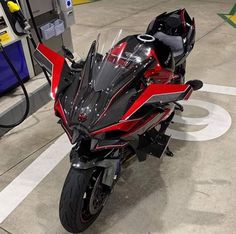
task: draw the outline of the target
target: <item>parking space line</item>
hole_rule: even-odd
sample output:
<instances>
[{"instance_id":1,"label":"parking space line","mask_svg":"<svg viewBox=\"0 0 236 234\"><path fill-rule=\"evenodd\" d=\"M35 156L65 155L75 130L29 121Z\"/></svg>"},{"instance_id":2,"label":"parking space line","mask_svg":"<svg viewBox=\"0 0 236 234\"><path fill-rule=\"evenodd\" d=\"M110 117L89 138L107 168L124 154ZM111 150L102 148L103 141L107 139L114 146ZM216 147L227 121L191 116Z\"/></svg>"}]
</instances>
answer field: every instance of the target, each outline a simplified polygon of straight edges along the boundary
<instances>
[{"instance_id":1,"label":"parking space line","mask_svg":"<svg viewBox=\"0 0 236 234\"><path fill-rule=\"evenodd\" d=\"M63 158L67 155L71 148L71 144L70 144L66 134L64 134L56 140L54 144L53 144L45 151L33 162L18 176L5 188L0 192L0 223L2 223L13 210L26 198L29 194L56 166Z\"/></svg>"},{"instance_id":2,"label":"parking space line","mask_svg":"<svg viewBox=\"0 0 236 234\"><path fill-rule=\"evenodd\" d=\"M202 88L198 91L203 91L208 92L220 94L230 95L234 95L235 97L236 93L236 87L223 86L219 85L208 84L204 84Z\"/></svg>"}]
</instances>

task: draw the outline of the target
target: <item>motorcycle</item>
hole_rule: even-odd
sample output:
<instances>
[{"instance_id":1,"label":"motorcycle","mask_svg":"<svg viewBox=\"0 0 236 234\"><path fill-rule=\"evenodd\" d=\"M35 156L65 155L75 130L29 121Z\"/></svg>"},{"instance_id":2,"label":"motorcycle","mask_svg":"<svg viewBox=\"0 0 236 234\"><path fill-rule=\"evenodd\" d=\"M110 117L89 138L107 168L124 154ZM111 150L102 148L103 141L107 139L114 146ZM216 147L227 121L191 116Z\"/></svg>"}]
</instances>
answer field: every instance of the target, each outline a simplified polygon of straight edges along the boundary
<instances>
[{"instance_id":1,"label":"motorcycle","mask_svg":"<svg viewBox=\"0 0 236 234\"><path fill-rule=\"evenodd\" d=\"M160 159L165 152L170 156L174 156L168 146L171 137L165 133L174 116L177 109L183 111L183 107L177 101L182 100L187 100L194 90L202 88L202 82L198 80L192 80L185 83L185 73L186 59L195 44L195 24L184 8L168 13L163 13L155 18L148 27L146 33L137 35L129 35L120 40L121 32L116 36L111 47L104 53L100 51L101 43L100 36L92 43L86 59L75 63L72 53L64 47L65 57L73 63L69 66L64 57L56 53L42 44L39 44L34 54L35 60L52 74L51 95L55 102L54 108L56 116L60 118L60 123L73 145L70 155L71 166L64 184L61 195L59 214L62 225L67 231L75 233L86 230L97 218L114 186L120 177L122 167L136 156L139 161L145 161L148 154Z\"/></svg>"}]
</instances>

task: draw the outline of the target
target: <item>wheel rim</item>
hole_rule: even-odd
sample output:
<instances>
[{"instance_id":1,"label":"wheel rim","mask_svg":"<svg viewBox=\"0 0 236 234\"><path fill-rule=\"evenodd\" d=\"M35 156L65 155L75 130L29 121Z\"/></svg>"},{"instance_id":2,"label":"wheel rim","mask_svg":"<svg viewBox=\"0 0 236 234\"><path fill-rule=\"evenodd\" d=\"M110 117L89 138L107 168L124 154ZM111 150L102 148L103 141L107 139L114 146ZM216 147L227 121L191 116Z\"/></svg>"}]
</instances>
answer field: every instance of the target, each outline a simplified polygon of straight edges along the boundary
<instances>
[{"instance_id":1,"label":"wheel rim","mask_svg":"<svg viewBox=\"0 0 236 234\"><path fill-rule=\"evenodd\" d=\"M88 222L100 211L104 204L107 196L109 194L105 191L104 187L101 182L102 182L102 171L98 172L99 171L95 171L92 177L89 185L84 195L84 202L81 215L81 221L84 222Z\"/></svg>"},{"instance_id":2,"label":"wheel rim","mask_svg":"<svg viewBox=\"0 0 236 234\"><path fill-rule=\"evenodd\" d=\"M104 203L106 197L106 193L104 191L103 185L101 184L102 180L102 173L101 171L97 179L93 188L89 204L89 210L92 215L96 214L102 207Z\"/></svg>"}]
</instances>

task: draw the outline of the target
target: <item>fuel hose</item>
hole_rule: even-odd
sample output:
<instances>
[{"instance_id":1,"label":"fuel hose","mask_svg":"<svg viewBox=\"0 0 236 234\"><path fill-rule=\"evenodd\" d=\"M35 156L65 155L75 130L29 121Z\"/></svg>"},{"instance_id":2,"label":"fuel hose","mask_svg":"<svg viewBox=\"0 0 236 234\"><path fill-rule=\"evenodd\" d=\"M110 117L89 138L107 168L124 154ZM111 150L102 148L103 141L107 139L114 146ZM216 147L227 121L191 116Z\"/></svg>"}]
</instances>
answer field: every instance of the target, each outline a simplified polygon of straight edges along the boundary
<instances>
[{"instance_id":1,"label":"fuel hose","mask_svg":"<svg viewBox=\"0 0 236 234\"><path fill-rule=\"evenodd\" d=\"M23 122L27 117L29 113L30 107L30 103L29 96L26 89L24 84L19 74L8 56L1 43L0 41L0 51L5 59L7 63L11 69L17 80L19 85L21 86L23 93L25 97L26 105L25 110L23 115L16 123L8 124L0 124L0 128L13 128L17 126ZM40 43L42 43L42 41L36 25L31 6L29 0L26 0L27 7L29 12L33 27L35 30L37 38ZM37 46L35 41L32 36L31 32L28 29L28 37L30 40L34 48L36 49ZM51 85L51 81L47 72L45 68L42 67L42 70L49 84L50 85Z\"/></svg>"},{"instance_id":2,"label":"fuel hose","mask_svg":"<svg viewBox=\"0 0 236 234\"><path fill-rule=\"evenodd\" d=\"M7 63L11 69L23 91L25 97L26 105L24 113L20 120L19 119L16 123L10 124L5 125L1 124L0 125L1 128L13 128L22 123L27 117L29 113L30 105L29 96L26 89L24 84L15 67L8 56L1 43L0 41L0 51L5 59Z\"/></svg>"}]
</instances>

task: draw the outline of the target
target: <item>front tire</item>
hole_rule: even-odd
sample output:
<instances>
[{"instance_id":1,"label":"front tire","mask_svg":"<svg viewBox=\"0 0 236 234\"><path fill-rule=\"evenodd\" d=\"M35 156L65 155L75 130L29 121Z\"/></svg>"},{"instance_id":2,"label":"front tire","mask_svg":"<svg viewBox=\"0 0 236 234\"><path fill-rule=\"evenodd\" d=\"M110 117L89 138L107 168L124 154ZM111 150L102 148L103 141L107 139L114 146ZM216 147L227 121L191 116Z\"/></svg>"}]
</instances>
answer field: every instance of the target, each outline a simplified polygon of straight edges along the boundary
<instances>
[{"instance_id":1,"label":"front tire","mask_svg":"<svg viewBox=\"0 0 236 234\"><path fill-rule=\"evenodd\" d=\"M74 169L76 168L71 167L69 171L63 187L60 202L59 215L61 223L68 232L75 233L81 232L87 229L96 219L100 213L102 209L106 199L108 195L108 192L103 184L101 183L102 181L103 170L100 168L96 168L84 170Z\"/></svg>"}]
</instances>

